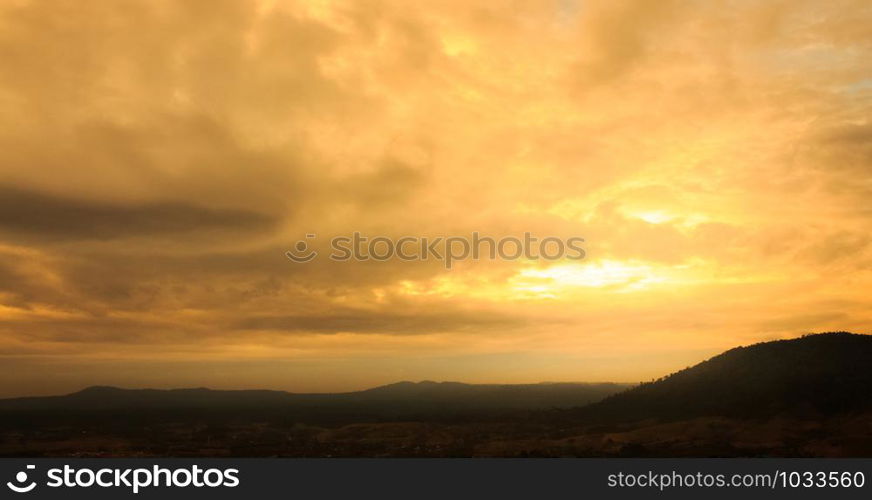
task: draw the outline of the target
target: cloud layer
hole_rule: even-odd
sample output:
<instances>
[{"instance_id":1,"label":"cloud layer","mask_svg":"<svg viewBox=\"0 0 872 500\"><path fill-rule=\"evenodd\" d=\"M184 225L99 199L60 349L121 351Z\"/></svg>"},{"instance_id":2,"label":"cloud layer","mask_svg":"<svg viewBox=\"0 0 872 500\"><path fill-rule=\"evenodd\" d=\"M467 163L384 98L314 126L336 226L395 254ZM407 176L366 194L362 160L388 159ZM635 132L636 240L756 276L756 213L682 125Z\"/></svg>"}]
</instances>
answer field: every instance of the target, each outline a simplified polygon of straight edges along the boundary
<instances>
[{"instance_id":1,"label":"cloud layer","mask_svg":"<svg viewBox=\"0 0 872 500\"><path fill-rule=\"evenodd\" d=\"M0 377L0 395L55 393L87 384L244 386L304 390L344 390L407 378L447 378L471 381L605 380L632 381L658 376L733 345L827 329L868 331L872 282L872 9L866 1L681 2L601 1L441 2L427 6L398 1L330 2L20 0L0 6L0 261L0 355L16 372ZM449 271L437 262L290 262L283 253L312 232L321 251L330 237L356 232L389 236L467 234L584 236L588 258L581 262L463 262Z\"/></svg>"}]
</instances>

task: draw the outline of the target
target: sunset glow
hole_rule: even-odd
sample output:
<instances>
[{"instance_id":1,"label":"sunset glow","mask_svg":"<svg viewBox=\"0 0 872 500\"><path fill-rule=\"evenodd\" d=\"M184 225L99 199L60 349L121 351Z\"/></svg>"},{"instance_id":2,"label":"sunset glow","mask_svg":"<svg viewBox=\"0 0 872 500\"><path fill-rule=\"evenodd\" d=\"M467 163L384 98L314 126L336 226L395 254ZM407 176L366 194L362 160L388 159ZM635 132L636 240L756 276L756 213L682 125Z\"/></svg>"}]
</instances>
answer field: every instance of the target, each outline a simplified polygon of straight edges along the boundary
<instances>
[{"instance_id":1,"label":"sunset glow","mask_svg":"<svg viewBox=\"0 0 872 500\"><path fill-rule=\"evenodd\" d=\"M869 331L872 301L872 6L868 1L729 2L611 1L430 2L380 1L52 2L31 0L0 5L0 147L0 356L5 367L0 396L54 394L96 384L142 387L196 386L321 391L352 390L400 380L460 380L472 382L602 381L633 382L659 376L736 345L829 330ZM335 262L327 258L329 238L356 232L389 237L485 234L492 236L584 237L584 260L466 259L449 269L435 261ZM301 240L320 255L309 263L295 263L284 255Z\"/></svg>"}]
</instances>

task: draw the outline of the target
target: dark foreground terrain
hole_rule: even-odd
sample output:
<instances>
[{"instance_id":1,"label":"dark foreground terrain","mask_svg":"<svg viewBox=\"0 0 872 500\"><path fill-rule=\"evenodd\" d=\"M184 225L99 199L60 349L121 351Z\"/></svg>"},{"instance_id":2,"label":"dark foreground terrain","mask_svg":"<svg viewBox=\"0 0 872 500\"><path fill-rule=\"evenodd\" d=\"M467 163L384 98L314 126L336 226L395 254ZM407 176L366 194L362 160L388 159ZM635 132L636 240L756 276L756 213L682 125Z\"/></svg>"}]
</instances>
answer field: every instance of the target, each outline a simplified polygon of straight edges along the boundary
<instances>
[{"instance_id":1,"label":"dark foreground terrain","mask_svg":"<svg viewBox=\"0 0 872 500\"><path fill-rule=\"evenodd\" d=\"M342 394L293 394L273 391L137 390L96 387L65 396L0 400L0 455L5 456L497 456L872 456L872 336L837 332L737 348L659 380L631 387L614 384L473 385L454 383L400 383L364 391Z\"/></svg>"}]
</instances>

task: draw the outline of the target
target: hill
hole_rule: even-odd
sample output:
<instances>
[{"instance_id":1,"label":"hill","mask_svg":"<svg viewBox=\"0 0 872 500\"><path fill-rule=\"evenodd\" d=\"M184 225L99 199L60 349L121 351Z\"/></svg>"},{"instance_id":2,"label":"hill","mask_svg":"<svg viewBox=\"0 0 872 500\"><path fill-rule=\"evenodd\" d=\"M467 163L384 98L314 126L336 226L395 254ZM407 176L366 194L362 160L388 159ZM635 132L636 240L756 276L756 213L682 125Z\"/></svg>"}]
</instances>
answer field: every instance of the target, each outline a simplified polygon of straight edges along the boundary
<instances>
[{"instance_id":1,"label":"hill","mask_svg":"<svg viewBox=\"0 0 872 500\"><path fill-rule=\"evenodd\" d=\"M485 385L427 381L418 383L402 382L362 391L330 394L307 394L260 390L212 390L203 388L163 390L149 389L125 389L101 386L91 387L75 393L60 396L0 399L0 410L8 417L19 415L64 415L104 413L176 413L197 414L206 412L224 415L233 414L255 420L269 417L298 418L303 420L352 418L358 420L455 416L515 410L536 410L582 406L627 388L626 384L549 383L514 385Z\"/></svg>"},{"instance_id":2,"label":"hill","mask_svg":"<svg viewBox=\"0 0 872 500\"><path fill-rule=\"evenodd\" d=\"M475 385L452 382L401 382L362 391L337 394L299 394L277 391L224 391L204 389L136 390L97 386L63 396L0 400L0 456L163 456L186 457L229 456L366 457L539 456L706 457L710 456L867 457L872 451L872 336L836 332L735 348L696 365L653 382L635 386L604 384Z\"/></svg>"},{"instance_id":3,"label":"hill","mask_svg":"<svg viewBox=\"0 0 872 500\"><path fill-rule=\"evenodd\" d=\"M573 412L573 416L592 421L626 421L650 419L684 419L703 416L748 417L765 417L777 415L836 414L872 409L872 335L861 335L844 332L833 332L734 348L708 360L653 382L640 385Z\"/></svg>"}]
</instances>

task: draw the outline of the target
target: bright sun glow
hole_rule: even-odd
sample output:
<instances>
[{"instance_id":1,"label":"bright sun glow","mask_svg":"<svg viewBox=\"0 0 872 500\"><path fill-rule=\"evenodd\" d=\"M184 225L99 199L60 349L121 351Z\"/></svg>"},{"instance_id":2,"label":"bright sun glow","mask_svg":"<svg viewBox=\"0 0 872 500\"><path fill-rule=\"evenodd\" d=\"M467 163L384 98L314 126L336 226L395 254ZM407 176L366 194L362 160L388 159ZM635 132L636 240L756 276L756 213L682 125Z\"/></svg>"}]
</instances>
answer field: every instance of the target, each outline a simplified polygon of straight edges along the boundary
<instances>
[{"instance_id":1,"label":"bright sun glow","mask_svg":"<svg viewBox=\"0 0 872 500\"><path fill-rule=\"evenodd\" d=\"M642 220L651 224L661 224L670 221L675 217L662 211L647 211L645 212L640 212L633 215Z\"/></svg>"},{"instance_id":2,"label":"bright sun glow","mask_svg":"<svg viewBox=\"0 0 872 500\"><path fill-rule=\"evenodd\" d=\"M570 289L582 287L603 288L613 288L624 291L644 289L652 285L669 281L666 270L659 269L647 264L606 260L588 264L562 264L543 269L528 268L521 271L513 278L514 289L547 296L557 296Z\"/></svg>"}]
</instances>

